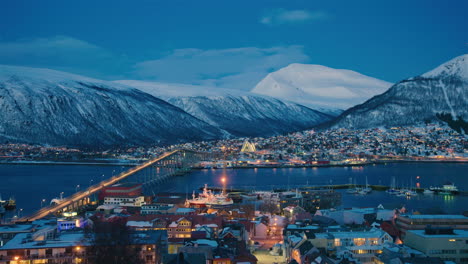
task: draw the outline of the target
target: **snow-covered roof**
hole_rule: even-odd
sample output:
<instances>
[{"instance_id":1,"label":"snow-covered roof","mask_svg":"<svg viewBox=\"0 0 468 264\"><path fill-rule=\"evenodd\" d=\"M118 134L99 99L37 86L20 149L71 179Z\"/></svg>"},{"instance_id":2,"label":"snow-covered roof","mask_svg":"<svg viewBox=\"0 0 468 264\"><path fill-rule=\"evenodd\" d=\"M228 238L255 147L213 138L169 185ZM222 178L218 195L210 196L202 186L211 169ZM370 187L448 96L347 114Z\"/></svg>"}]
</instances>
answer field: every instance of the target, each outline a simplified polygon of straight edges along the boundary
<instances>
[{"instance_id":1,"label":"snow-covered roof","mask_svg":"<svg viewBox=\"0 0 468 264\"><path fill-rule=\"evenodd\" d=\"M3 250L22 249L45 248L49 248L70 247L80 245L89 245L89 243L85 241L84 237L84 233L70 233L66 232L61 234L58 238L53 240L39 241L32 241L27 239L29 234L25 233L18 234L11 240L6 243L1 249Z\"/></svg>"},{"instance_id":2,"label":"snow-covered roof","mask_svg":"<svg viewBox=\"0 0 468 264\"><path fill-rule=\"evenodd\" d=\"M419 214L421 215L415 214L413 215L402 215L400 216L412 219L463 219L468 220L468 217L467 217L463 215L427 215Z\"/></svg>"},{"instance_id":3,"label":"snow-covered roof","mask_svg":"<svg viewBox=\"0 0 468 264\"><path fill-rule=\"evenodd\" d=\"M126 225L130 227L152 227L152 223L147 221L128 221Z\"/></svg>"}]
</instances>

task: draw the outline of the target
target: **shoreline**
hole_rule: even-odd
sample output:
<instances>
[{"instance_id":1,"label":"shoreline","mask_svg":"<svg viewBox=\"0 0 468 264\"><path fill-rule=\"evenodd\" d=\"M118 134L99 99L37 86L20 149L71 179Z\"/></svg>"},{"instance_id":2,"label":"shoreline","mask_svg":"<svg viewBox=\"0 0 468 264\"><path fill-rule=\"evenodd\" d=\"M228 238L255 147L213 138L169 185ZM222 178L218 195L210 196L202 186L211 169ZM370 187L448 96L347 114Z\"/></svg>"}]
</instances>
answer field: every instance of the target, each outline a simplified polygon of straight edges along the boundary
<instances>
[{"instance_id":1,"label":"shoreline","mask_svg":"<svg viewBox=\"0 0 468 264\"><path fill-rule=\"evenodd\" d=\"M80 165L101 166L124 166L131 167L139 165L141 163L130 163L108 162L70 162L62 161L64 162L58 161L6 161L0 161L0 165L69 165L73 166Z\"/></svg>"},{"instance_id":2,"label":"shoreline","mask_svg":"<svg viewBox=\"0 0 468 264\"><path fill-rule=\"evenodd\" d=\"M371 162L356 163L336 164L315 164L293 165L255 165L239 166L225 167L228 169L261 169L265 168L267 169L280 168L303 168L326 167L349 167L362 166L377 165L389 163L468 163L468 160L375 160ZM74 166L79 165L102 166L125 166L130 167L138 165L142 163L128 162L102 162L92 161L88 162L84 161L15 161L0 161L0 165L70 165ZM193 167L192 170L215 169L224 169L215 167L211 168L197 167Z\"/></svg>"}]
</instances>

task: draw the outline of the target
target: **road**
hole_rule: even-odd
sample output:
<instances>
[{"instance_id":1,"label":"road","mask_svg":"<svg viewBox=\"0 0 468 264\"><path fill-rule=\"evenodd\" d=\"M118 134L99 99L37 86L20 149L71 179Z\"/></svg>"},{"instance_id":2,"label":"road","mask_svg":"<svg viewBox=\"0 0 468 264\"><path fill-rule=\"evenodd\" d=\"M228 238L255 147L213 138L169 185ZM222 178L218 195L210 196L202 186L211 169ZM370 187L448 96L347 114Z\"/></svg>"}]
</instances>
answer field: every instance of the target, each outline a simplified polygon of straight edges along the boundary
<instances>
[{"instance_id":1,"label":"road","mask_svg":"<svg viewBox=\"0 0 468 264\"><path fill-rule=\"evenodd\" d=\"M154 164L155 163L172 155L180 150L174 150L174 151L166 153L152 160L145 163L132 168L118 175L94 185L83 191L74 194L64 199L61 203L45 207L39 210L33 214L16 220L16 222L33 221L44 217L48 215L56 212L61 210L74 203L84 199L108 186L115 184L129 176Z\"/></svg>"}]
</instances>

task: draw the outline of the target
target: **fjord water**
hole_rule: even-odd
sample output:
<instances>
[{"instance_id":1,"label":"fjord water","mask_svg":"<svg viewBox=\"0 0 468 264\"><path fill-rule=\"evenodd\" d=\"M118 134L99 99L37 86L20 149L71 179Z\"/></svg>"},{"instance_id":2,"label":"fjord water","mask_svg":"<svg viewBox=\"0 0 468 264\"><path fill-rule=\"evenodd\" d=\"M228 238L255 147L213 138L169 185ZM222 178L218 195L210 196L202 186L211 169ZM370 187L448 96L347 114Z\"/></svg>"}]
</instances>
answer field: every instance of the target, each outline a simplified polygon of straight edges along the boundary
<instances>
[{"instance_id":1,"label":"fjord water","mask_svg":"<svg viewBox=\"0 0 468 264\"><path fill-rule=\"evenodd\" d=\"M159 185L153 192L181 192L190 194L205 184L212 186L221 186L221 177L227 177L227 187L254 190L270 190L276 188L295 188L310 185L345 184L351 182L364 185L366 176L369 184L390 185L395 177L396 187L415 187L418 182L421 188L426 188L432 186L439 186L448 181L452 182L461 190L468 191L468 163L388 163L376 165L344 167L299 168L269 168L247 169L210 169L196 170L187 175L175 177ZM0 169L0 193L3 199L7 199L11 196L15 197L19 208L24 209L22 213L26 214L40 207L42 199L46 199L44 205L49 203L52 198L59 197L62 191L66 197L77 190L83 189L103 179L119 173L129 168L124 166L72 165L19 165L1 164ZM458 195L419 195L411 198L391 196L384 192L373 192L366 196L350 195L340 190L343 194L342 207L358 206L363 207L376 206L381 203L387 208L394 208L404 206L411 211L442 213L461 213L468 210L468 196Z\"/></svg>"}]
</instances>

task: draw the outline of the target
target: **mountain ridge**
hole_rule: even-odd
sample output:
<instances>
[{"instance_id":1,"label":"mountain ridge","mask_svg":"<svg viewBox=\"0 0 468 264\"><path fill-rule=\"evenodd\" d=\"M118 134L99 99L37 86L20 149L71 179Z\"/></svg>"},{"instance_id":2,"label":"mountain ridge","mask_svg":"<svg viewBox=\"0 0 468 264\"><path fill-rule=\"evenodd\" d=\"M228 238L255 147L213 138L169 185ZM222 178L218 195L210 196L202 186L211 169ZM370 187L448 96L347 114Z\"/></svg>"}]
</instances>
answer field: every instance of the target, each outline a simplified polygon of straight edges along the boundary
<instances>
[{"instance_id":1,"label":"mountain ridge","mask_svg":"<svg viewBox=\"0 0 468 264\"><path fill-rule=\"evenodd\" d=\"M460 117L468 121L468 55L465 54L448 61L427 72L420 75L403 80L397 83L384 93L373 97L365 102L348 109L335 119L329 122L317 126L317 128L338 128L342 127L358 129L382 126L390 126L413 125L421 122L434 121L439 120L437 114L449 113L453 119Z\"/></svg>"}]
</instances>

